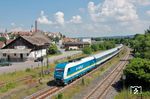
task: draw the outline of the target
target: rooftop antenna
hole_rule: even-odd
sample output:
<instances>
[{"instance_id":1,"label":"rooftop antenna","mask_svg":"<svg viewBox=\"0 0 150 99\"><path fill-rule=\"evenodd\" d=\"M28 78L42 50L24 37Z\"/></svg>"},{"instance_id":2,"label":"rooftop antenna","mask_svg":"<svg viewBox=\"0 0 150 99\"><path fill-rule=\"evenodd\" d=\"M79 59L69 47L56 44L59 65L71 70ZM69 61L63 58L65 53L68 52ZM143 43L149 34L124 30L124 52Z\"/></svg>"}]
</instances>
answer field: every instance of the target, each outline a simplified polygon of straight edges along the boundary
<instances>
[{"instance_id":1,"label":"rooftop antenna","mask_svg":"<svg viewBox=\"0 0 150 99\"><path fill-rule=\"evenodd\" d=\"M37 32L37 20L35 20L35 32Z\"/></svg>"},{"instance_id":2,"label":"rooftop antenna","mask_svg":"<svg viewBox=\"0 0 150 99\"><path fill-rule=\"evenodd\" d=\"M7 33L7 27L5 30L5 33Z\"/></svg>"}]
</instances>

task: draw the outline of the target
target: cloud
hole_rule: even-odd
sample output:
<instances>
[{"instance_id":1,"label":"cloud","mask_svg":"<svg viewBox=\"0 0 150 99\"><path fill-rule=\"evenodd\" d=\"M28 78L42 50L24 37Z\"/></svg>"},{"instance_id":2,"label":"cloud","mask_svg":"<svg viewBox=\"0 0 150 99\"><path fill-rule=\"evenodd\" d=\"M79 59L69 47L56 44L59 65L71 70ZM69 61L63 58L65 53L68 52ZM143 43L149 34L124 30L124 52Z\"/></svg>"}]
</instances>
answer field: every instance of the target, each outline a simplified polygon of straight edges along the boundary
<instances>
[{"instance_id":1,"label":"cloud","mask_svg":"<svg viewBox=\"0 0 150 99\"><path fill-rule=\"evenodd\" d=\"M76 15L75 17L74 15L70 21L72 23L73 23L77 24L82 23L82 17L80 15Z\"/></svg>"},{"instance_id":2,"label":"cloud","mask_svg":"<svg viewBox=\"0 0 150 99\"><path fill-rule=\"evenodd\" d=\"M15 26L17 25L13 22L12 21L11 26Z\"/></svg>"},{"instance_id":3,"label":"cloud","mask_svg":"<svg viewBox=\"0 0 150 99\"><path fill-rule=\"evenodd\" d=\"M97 20L96 17L97 16L96 11L98 10L99 6L97 4L97 6L93 3L95 2L89 2L88 5L88 10L91 17L93 21L96 21Z\"/></svg>"},{"instance_id":4,"label":"cloud","mask_svg":"<svg viewBox=\"0 0 150 99\"><path fill-rule=\"evenodd\" d=\"M140 5L146 6L150 5L150 0L137 0Z\"/></svg>"},{"instance_id":5,"label":"cloud","mask_svg":"<svg viewBox=\"0 0 150 99\"><path fill-rule=\"evenodd\" d=\"M92 20L95 21L104 21L108 19L109 18L110 18L120 21L133 21L138 19L138 17L137 13L136 8L133 3L134 2L130 2L130 0L106 0L101 4L95 5L94 2L89 2L88 5L88 10Z\"/></svg>"},{"instance_id":6,"label":"cloud","mask_svg":"<svg viewBox=\"0 0 150 99\"><path fill-rule=\"evenodd\" d=\"M150 10L146 11L146 13L149 17L150 15Z\"/></svg>"},{"instance_id":7,"label":"cloud","mask_svg":"<svg viewBox=\"0 0 150 99\"><path fill-rule=\"evenodd\" d=\"M41 11L40 16L37 20L40 24L47 24L48 25L53 23L47 18L47 17L44 13L44 11Z\"/></svg>"},{"instance_id":8,"label":"cloud","mask_svg":"<svg viewBox=\"0 0 150 99\"><path fill-rule=\"evenodd\" d=\"M60 11L57 12L57 14L56 12L54 16L57 24L64 25L65 23L64 17L64 13Z\"/></svg>"}]
</instances>

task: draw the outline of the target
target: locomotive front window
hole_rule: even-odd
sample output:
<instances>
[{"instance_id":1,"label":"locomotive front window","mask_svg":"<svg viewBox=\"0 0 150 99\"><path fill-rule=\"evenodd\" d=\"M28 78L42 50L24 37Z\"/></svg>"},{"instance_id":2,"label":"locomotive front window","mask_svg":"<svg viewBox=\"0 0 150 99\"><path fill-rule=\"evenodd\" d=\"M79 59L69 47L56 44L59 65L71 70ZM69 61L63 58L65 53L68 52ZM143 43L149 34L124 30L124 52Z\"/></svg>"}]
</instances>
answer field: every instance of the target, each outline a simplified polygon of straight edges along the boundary
<instances>
[{"instance_id":1,"label":"locomotive front window","mask_svg":"<svg viewBox=\"0 0 150 99\"><path fill-rule=\"evenodd\" d=\"M56 69L57 72L63 72L65 70L63 69Z\"/></svg>"}]
</instances>

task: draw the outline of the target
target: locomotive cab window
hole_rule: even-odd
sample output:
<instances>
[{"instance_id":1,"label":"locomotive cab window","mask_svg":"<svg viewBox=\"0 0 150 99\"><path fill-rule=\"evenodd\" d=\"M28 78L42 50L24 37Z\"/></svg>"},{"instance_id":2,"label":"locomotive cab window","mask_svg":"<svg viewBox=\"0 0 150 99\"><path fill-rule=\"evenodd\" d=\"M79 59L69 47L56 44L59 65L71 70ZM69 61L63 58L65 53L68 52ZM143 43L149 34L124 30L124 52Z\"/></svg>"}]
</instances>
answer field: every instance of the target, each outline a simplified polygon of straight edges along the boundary
<instances>
[{"instance_id":1,"label":"locomotive cab window","mask_svg":"<svg viewBox=\"0 0 150 99\"><path fill-rule=\"evenodd\" d=\"M56 69L57 72L63 72L65 70L63 69Z\"/></svg>"}]
</instances>

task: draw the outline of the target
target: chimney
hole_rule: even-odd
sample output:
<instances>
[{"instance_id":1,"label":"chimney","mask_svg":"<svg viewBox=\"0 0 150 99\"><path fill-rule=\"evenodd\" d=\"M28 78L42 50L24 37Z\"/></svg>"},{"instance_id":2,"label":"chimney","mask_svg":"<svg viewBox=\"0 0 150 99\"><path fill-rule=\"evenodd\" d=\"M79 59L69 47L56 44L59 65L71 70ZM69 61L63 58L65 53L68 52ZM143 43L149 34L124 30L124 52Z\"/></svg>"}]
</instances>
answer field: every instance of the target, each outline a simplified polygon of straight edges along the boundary
<instances>
[{"instance_id":1,"label":"chimney","mask_svg":"<svg viewBox=\"0 0 150 99\"><path fill-rule=\"evenodd\" d=\"M37 32L37 20L35 20L35 32Z\"/></svg>"}]
</instances>

